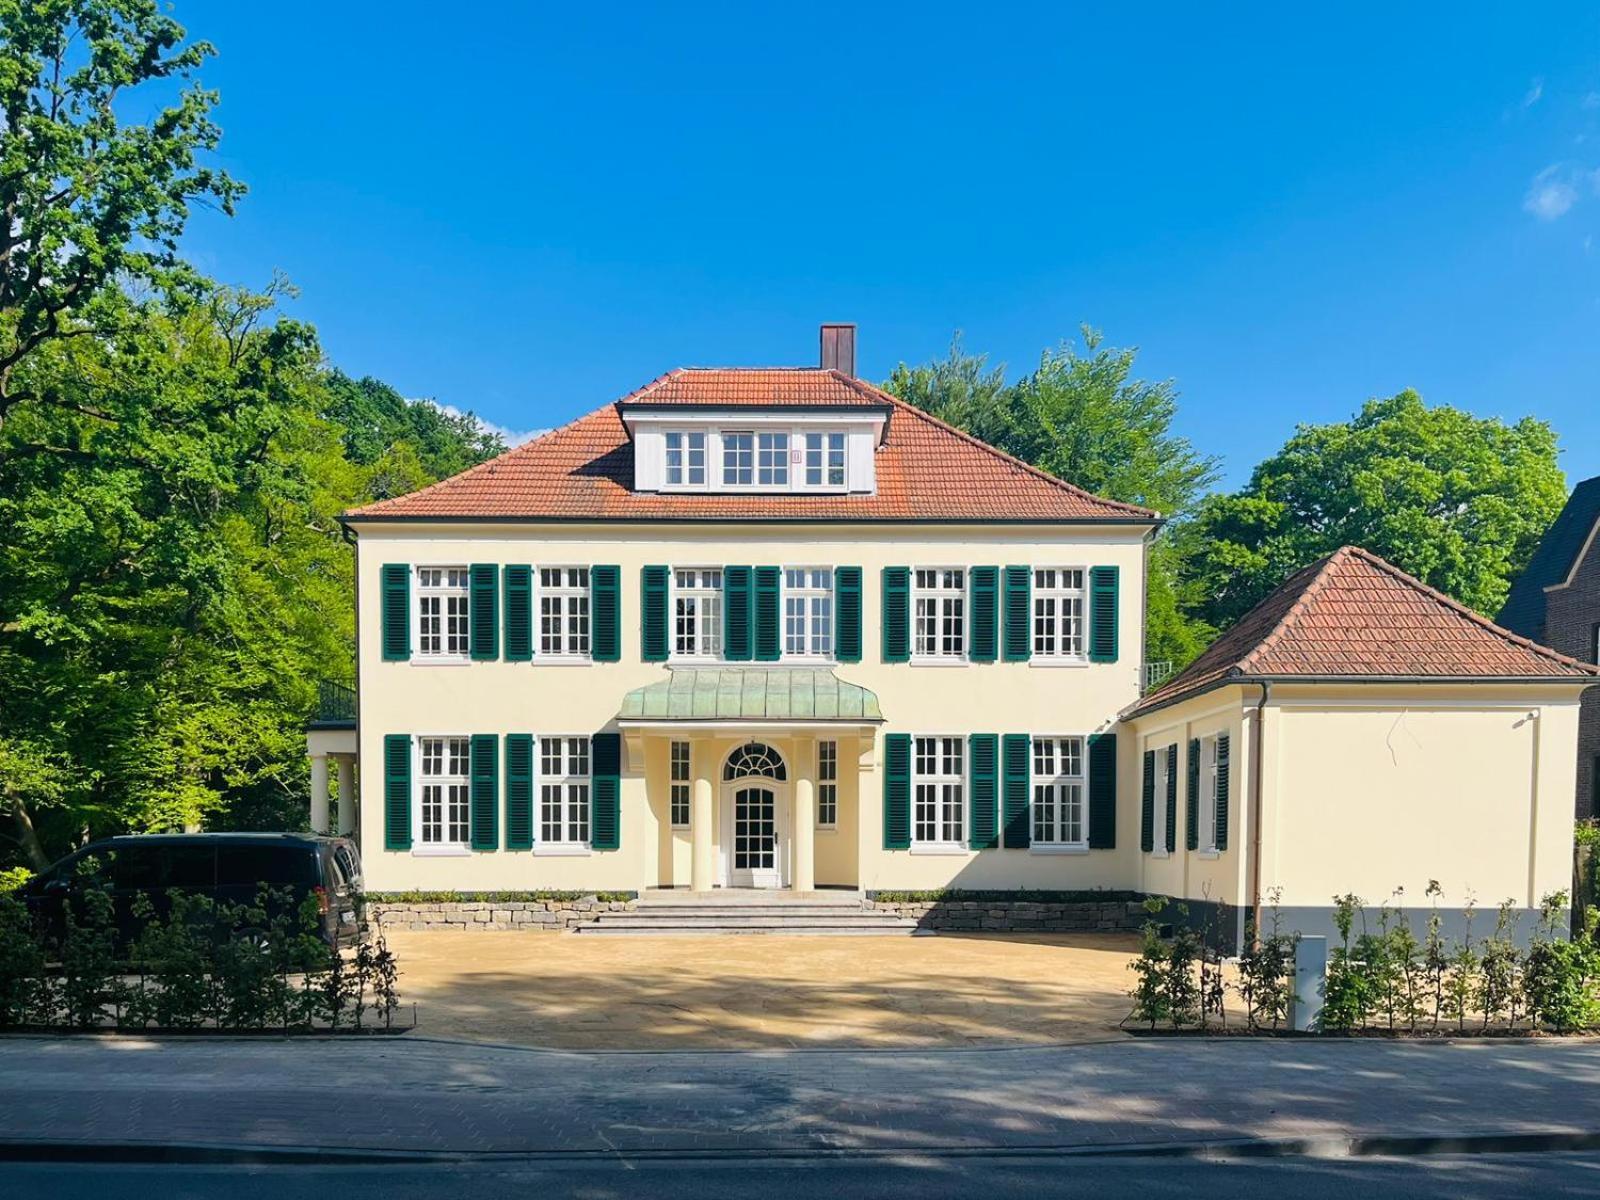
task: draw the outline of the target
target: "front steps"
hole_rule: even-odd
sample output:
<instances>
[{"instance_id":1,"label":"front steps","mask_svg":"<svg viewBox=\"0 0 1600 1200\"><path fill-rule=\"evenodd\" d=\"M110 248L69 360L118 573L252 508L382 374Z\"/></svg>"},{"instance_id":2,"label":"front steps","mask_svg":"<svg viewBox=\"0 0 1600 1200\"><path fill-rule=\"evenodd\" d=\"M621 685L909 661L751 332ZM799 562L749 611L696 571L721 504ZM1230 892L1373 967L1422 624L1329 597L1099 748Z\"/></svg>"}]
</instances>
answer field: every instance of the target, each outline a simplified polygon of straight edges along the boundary
<instances>
[{"instance_id":1,"label":"front steps","mask_svg":"<svg viewBox=\"0 0 1600 1200\"><path fill-rule=\"evenodd\" d=\"M573 933L589 936L655 935L659 936L768 935L794 936L908 936L919 932L915 921L869 907L858 892L823 892L801 893L721 888L711 894L682 891L645 892L632 911L598 913L593 922L575 927Z\"/></svg>"}]
</instances>

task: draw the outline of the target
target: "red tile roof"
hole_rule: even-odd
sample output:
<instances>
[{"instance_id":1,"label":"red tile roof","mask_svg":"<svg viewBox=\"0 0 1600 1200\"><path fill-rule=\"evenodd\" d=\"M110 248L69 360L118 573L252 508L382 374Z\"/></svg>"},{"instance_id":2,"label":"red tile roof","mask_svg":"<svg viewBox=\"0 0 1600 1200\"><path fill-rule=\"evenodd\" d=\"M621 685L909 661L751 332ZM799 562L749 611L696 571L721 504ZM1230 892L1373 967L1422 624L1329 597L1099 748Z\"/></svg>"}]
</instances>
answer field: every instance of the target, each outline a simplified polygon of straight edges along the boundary
<instances>
[{"instance_id":1,"label":"red tile roof","mask_svg":"<svg viewBox=\"0 0 1600 1200\"><path fill-rule=\"evenodd\" d=\"M1215 641L1183 673L1139 701L1126 715L1133 716L1229 682L1260 677L1368 680L1390 678L1454 679L1592 677L1600 671L1503 629L1363 548L1348 546L1294 574Z\"/></svg>"},{"instance_id":2,"label":"red tile roof","mask_svg":"<svg viewBox=\"0 0 1600 1200\"><path fill-rule=\"evenodd\" d=\"M1159 517L1149 509L1100 498L1017 460L874 387L836 371L813 368L687 368L670 372L638 391L476 467L411 494L370 504L345 514L356 521L396 519L609 520L767 520L1153 522ZM875 456L877 492L870 495L816 494L694 494L633 491L633 446L618 411L624 407L659 405L739 407L827 406L871 409L889 414L887 433Z\"/></svg>"}]
</instances>

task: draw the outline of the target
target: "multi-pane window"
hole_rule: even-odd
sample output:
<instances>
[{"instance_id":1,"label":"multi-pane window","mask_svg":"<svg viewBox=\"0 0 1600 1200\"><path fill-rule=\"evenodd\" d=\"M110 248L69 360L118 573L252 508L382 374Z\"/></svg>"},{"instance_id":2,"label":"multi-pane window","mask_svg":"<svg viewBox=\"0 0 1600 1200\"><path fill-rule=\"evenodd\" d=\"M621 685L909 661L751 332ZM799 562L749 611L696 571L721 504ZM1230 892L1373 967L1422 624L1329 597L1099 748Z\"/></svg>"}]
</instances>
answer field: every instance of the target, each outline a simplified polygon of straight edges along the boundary
<instances>
[{"instance_id":1,"label":"multi-pane window","mask_svg":"<svg viewBox=\"0 0 1600 1200\"><path fill-rule=\"evenodd\" d=\"M670 745L670 824L677 829L690 826L690 746L689 742L673 741Z\"/></svg>"},{"instance_id":2,"label":"multi-pane window","mask_svg":"<svg viewBox=\"0 0 1600 1200\"><path fill-rule=\"evenodd\" d=\"M702 432L686 432L672 431L665 434L666 475L665 482L670 486L704 486L706 482L707 455L706 434Z\"/></svg>"},{"instance_id":3,"label":"multi-pane window","mask_svg":"<svg viewBox=\"0 0 1600 1200\"><path fill-rule=\"evenodd\" d=\"M540 737L540 835L544 843L579 846L587 845L590 838L590 739L586 737L557 737Z\"/></svg>"},{"instance_id":4,"label":"multi-pane window","mask_svg":"<svg viewBox=\"0 0 1600 1200\"><path fill-rule=\"evenodd\" d=\"M1036 657L1057 658L1082 658L1084 654L1084 571L1080 568L1037 568L1033 573L1033 653Z\"/></svg>"},{"instance_id":5,"label":"multi-pane window","mask_svg":"<svg viewBox=\"0 0 1600 1200\"><path fill-rule=\"evenodd\" d=\"M681 657L719 658L722 650L721 615L723 578L721 569L680 569L674 572L674 654Z\"/></svg>"},{"instance_id":6,"label":"multi-pane window","mask_svg":"<svg viewBox=\"0 0 1600 1200\"><path fill-rule=\"evenodd\" d=\"M808 487L839 487L845 484L845 435L841 433L807 433L805 437L805 482Z\"/></svg>"},{"instance_id":7,"label":"multi-pane window","mask_svg":"<svg viewBox=\"0 0 1600 1200\"><path fill-rule=\"evenodd\" d=\"M837 825L838 815L837 781L838 777L838 742L827 740L817 742L818 759L817 768L817 825L824 827L833 827Z\"/></svg>"},{"instance_id":8,"label":"multi-pane window","mask_svg":"<svg viewBox=\"0 0 1600 1200\"><path fill-rule=\"evenodd\" d=\"M757 483L761 486L787 486L789 479L789 434L782 432L770 432L757 434Z\"/></svg>"},{"instance_id":9,"label":"multi-pane window","mask_svg":"<svg viewBox=\"0 0 1600 1200\"><path fill-rule=\"evenodd\" d=\"M418 593L418 640L419 654L426 657L465 658L468 653L468 570L464 567L418 567L417 571Z\"/></svg>"},{"instance_id":10,"label":"multi-pane window","mask_svg":"<svg viewBox=\"0 0 1600 1200\"><path fill-rule=\"evenodd\" d=\"M1165 856L1168 852L1166 833L1167 824L1169 765L1169 753L1165 747L1155 751L1155 785L1153 823L1153 850L1156 855Z\"/></svg>"},{"instance_id":11,"label":"multi-pane window","mask_svg":"<svg viewBox=\"0 0 1600 1200\"><path fill-rule=\"evenodd\" d=\"M1086 844L1084 755L1082 739L1077 737L1037 737L1032 740L1033 764L1033 843L1043 845L1065 845L1078 846Z\"/></svg>"},{"instance_id":12,"label":"multi-pane window","mask_svg":"<svg viewBox=\"0 0 1600 1200\"><path fill-rule=\"evenodd\" d=\"M917 843L936 845L959 845L963 839L963 739L959 737L918 736L914 740L913 771L913 840Z\"/></svg>"},{"instance_id":13,"label":"multi-pane window","mask_svg":"<svg viewBox=\"0 0 1600 1200\"><path fill-rule=\"evenodd\" d=\"M833 610L833 575L829 568L790 568L785 571L784 604L785 608L785 639L784 652L786 656L826 657L832 654Z\"/></svg>"},{"instance_id":14,"label":"multi-pane window","mask_svg":"<svg viewBox=\"0 0 1600 1200\"><path fill-rule=\"evenodd\" d=\"M421 788L420 793L420 840L423 845L464 846L468 843L469 799L469 739L462 737L424 737L419 739Z\"/></svg>"},{"instance_id":15,"label":"multi-pane window","mask_svg":"<svg viewBox=\"0 0 1600 1200\"><path fill-rule=\"evenodd\" d=\"M539 607L540 611L540 654L550 656L585 657L590 654L589 569L581 567L546 567L540 569Z\"/></svg>"},{"instance_id":16,"label":"multi-pane window","mask_svg":"<svg viewBox=\"0 0 1600 1200\"><path fill-rule=\"evenodd\" d=\"M728 433L722 434L723 486L749 487L753 481L754 437L752 433Z\"/></svg>"},{"instance_id":17,"label":"multi-pane window","mask_svg":"<svg viewBox=\"0 0 1600 1200\"><path fill-rule=\"evenodd\" d=\"M1216 850L1219 747L1219 741L1216 734L1199 740L1200 757L1199 772L1200 781L1198 845L1203 852Z\"/></svg>"},{"instance_id":18,"label":"multi-pane window","mask_svg":"<svg viewBox=\"0 0 1600 1200\"><path fill-rule=\"evenodd\" d=\"M920 658L961 658L964 653L964 628L965 572L961 569L937 568L918 568L914 573L914 589L915 632L914 655Z\"/></svg>"}]
</instances>

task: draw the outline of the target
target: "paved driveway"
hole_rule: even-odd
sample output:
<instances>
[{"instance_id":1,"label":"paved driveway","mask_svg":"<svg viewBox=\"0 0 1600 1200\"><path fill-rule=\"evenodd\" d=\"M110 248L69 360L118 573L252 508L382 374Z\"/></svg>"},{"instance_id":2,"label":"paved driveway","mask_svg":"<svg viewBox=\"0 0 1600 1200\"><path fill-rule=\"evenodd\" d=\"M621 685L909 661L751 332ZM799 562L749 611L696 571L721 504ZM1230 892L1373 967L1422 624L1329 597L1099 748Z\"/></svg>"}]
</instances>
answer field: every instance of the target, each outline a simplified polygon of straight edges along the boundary
<instances>
[{"instance_id":1,"label":"paved driveway","mask_svg":"<svg viewBox=\"0 0 1600 1200\"><path fill-rule=\"evenodd\" d=\"M1118 1036L1116 1025L1126 1015L1136 937L1125 935L1022 935L907 937L588 937L561 933L393 931L387 936L401 963L403 996L418 1005L419 1034L562 1049L743 1049L805 1047L903 1047L1017 1045L1095 1041Z\"/></svg>"}]
</instances>

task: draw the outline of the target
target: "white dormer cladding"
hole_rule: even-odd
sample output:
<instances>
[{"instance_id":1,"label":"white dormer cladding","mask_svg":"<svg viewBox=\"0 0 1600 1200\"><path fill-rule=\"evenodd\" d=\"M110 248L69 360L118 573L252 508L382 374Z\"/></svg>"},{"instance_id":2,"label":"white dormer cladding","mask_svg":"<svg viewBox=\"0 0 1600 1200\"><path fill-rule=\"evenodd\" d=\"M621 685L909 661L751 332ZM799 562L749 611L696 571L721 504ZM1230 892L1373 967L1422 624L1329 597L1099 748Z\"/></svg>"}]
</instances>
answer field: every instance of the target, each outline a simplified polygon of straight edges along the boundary
<instances>
[{"instance_id":1,"label":"white dormer cladding","mask_svg":"<svg viewBox=\"0 0 1600 1200\"><path fill-rule=\"evenodd\" d=\"M874 452L883 435L887 414L879 409L832 411L756 409L752 408L704 409L684 407L622 413L633 439L636 491L675 493L873 493L876 489ZM843 478L839 478L838 450L843 450Z\"/></svg>"}]
</instances>

